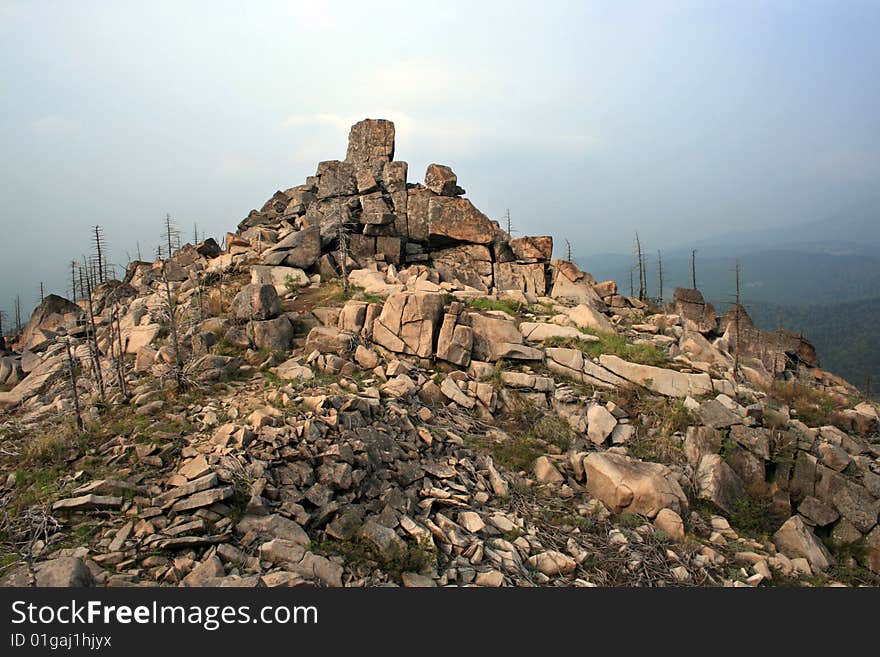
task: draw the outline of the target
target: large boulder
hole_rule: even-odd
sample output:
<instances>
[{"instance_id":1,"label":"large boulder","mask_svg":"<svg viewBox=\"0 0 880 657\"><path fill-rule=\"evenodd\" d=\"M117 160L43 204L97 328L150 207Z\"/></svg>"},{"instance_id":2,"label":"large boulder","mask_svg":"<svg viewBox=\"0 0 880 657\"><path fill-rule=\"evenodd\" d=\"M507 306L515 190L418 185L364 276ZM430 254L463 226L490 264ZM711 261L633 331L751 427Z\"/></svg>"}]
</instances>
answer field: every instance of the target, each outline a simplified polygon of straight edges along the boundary
<instances>
[{"instance_id":1,"label":"large boulder","mask_svg":"<svg viewBox=\"0 0 880 657\"><path fill-rule=\"evenodd\" d=\"M593 386L605 388L624 387L630 387L629 382L596 364L580 350L564 348L547 348L545 352L547 357L547 365L550 370L567 377Z\"/></svg>"},{"instance_id":2,"label":"large boulder","mask_svg":"<svg viewBox=\"0 0 880 657\"><path fill-rule=\"evenodd\" d=\"M550 236L527 236L509 240L509 246L513 253L517 261L524 263L540 263L549 262L552 256L553 244L553 238Z\"/></svg>"},{"instance_id":3,"label":"large boulder","mask_svg":"<svg viewBox=\"0 0 880 657\"><path fill-rule=\"evenodd\" d=\"M805 558L813 569L824 570L834 563L834 559L828 550L798 514L788 519L774 535L773 539L777 549L790 558Z\"/></svg>"},{"instance_id":4,"label":"large boulder","mask_svg":"<svg viewBox=\"0 0 880 657\"><path fill-rule=\"evenodd\" d=\"M627 512L639 514L654 518L661 509L668 508L680 514L688 510L687 498L680 486L675 475L667 466L657 463L637 461L622 455L605 452L593 452L583 459L583 465L587 480L586 487L588 492L600 500L615 513Z\"/></svg>"},{"instance_id":5,"label":"large boulder","mask_svg":"<svg viewBox=\"0 0 880 657\"><path fill-rule=\"evenodd\" d=\"M734 510L736 501L746 497L746 488L741 478L717 453L703 454L694 476L694 484L698 498L710 501L723 510L729 513Z\"/></svg>"},{"instance_id":6,"label":"large boulder","mask_svg":"<svg viewBox=\"0 0 880 657\"><path fill-rule=\"evenodd\" d=\"M406 228L405 235L410 241L421 242L427 242L429 235L429 205L432 200L438 198L434 192L425 188L418 187L407 191L406 210Z\"/></svg>"},{"instance_id":7,"label":"large boulder","mask_svg":"<svg viewBox=\"0 0 880 657\"><path fill-rule=\"evenodd\" d=\"M263 254L263 264L275 266L284 264L288 266L303 269L307 269L313 265L321 255L321 225L311 225L301 230L292 232Z\"/></svg>"},{"instance_id":8,"label":"large boulder","mask_svg":"<svg viewBox=\"0 0 880 657\"><path fill-rule=\"evenodd\" d=\"M679 347L682 353L688 357L694 364L720 368L724 370L732 369L733 363L732 357L712 344L699 332L685 329L679 341Z\"/></svg>"},{"instance_id":9,"label":"large boulder","mask_svg":"<svg viewBox=\"0 0 880 657\"><path fill-rule=\"evenodd\" d=\"M257 349L263 349L275 352L283 352L289 350L294 336L293 326L287 317L282 316L274 319L259 321L250 321L247 327L247 336Z\"/></svg>"},{"instance_id":10,"label":"large boulder","mask_svg":"<svg viewBox=\"0 0 880 657\"><path fill-rule=\"evenodd\" d=\"M54 333L83 314L83 310L76 304L64 298L54 294L48 294L32 313L27 325L24 329L20 340L21 344L26 345L33 343L40 331Z\"/></svg>"},{"instance_id":11,"label":"large boulder","mask_svg":"<svg viewBox=\"0 0 880 657\"><path fill-rule=\"evenodd\" d=\"M273 285L256 285L250 284L244 286L234 299L232 306L233 312L236 318L250 320L264 320L273 318L281 312L281 302Z\"/></svg>"},{"instance_id":12,"label":"large boulder","mask_svg":"<svg viewBox=\"0 0 880 657\"><path fill-rule=\"evenodd\" d=\"M434 196L428 203L428 239L438 244L454 242L463 242L487 245L493 242L495 231L492 222L467 199L461 198L441 196Z\"/></svg>"},{"instance_id":13,"label":"large boulder","mask_svg":"<svg viewBox=\"0 0 880 657\"><path fill-rule=\"evenodd\" d=\"M389 296L373 326L373 341L393 352L414 355L426 358L432 356L435 337L439 328L444 305L443 296L437 293L421 292L402 292Z\"/></svg>"},{"instance_id":14,"label":"large boulder","mask_svg":"<svg viewBox=\"0 0 880 657\"><path fill-rule=\"evenodd\" d=\"M37 564L35 568L35 583L37 587L67 588L76 587L95 587L95 580L90 570L80 558L70 557L62 557Z\"/></svg>"},{"instance_id":15,"label":"large boulder","mask_svg":"<svg viewBox=\"0 0 880 657\"><path fill-rule=\"evenodd\" d=\"M513 290L522 292L527 295L538 297L547 295L545 265L540 263L499 262L494 264L494 271L495 287L499 292Z\"/></svg>"},{"instance_id":16,"label":"large boulder","mask_svg":"<svg viewBox=\"0 0 880 657\"><path fill-rule=\"evenodd\" d=\"M713 306L705 301L700 291L696 289L686 288L676 288L673 295L676 314L680 315L685 328L702 333L714 332L717 327L717 320L715 311Z\"/></svg>"},{"instance_id":17,"label":"large boulder","mask_svg":"<svg viewBox=\"0 0 880 657\"><path fill-rule=\"evenodd\" d=\"M598 308L604 308L604 303L599 295L594 291L593 286L597 281L589 274L582 271L573 263L561 260L554 260L551 264L551 277L550 296L555 299L572 304L588 304Z\"/></svg>"},{"instance_id":18,"label":"large boulder","mask_svg":"<svg viewBox=\"0 0 880 657\"><path fill-rule=\"evenodd\" d=\"M494 362L503 358L525 360L541 360L543 356L543 351L523 345L523 337L513 320L505 313L498 311L485 314L470 313L470 321L473 332L473 357L478 360Z\"/></svg>"},{"instance_id":19,"label":"large boulder","mask_svg":"<svg viewBox=\"0 0 880 657\"><path fill-rule=\"evenodd\" d=\"M307 286L310 282L308 277L303 270L295 267L273 266L256 265L251 267L251 284L258 285L263 285L268 284L274 287L279 296L284 295L301 286Z\"/></svg>"},{"instance_id":20,"label":"large boulder","mask_svg":"<svg viewBox=\"0 0 880 657\"><path fill-rule=\"evenodd\" d=\"M156 323L129 327L122 329L122 339L124 352L128 354L137 354L140 349L151 344L155 338L159 335L161 329L161 325Z\"/></svg>"},{"instance_id":21,"label":"large boulder","mask_svg":"<svg viewBox=\"0 0 880 657\"><path fill-rule=\"evenodd\" d=\"M473 244L467 244L434 251L431 255L432 264L438 275L441 282L448 282L471 287L482 292L488 292L493 283L493 266L490 250L485 246Z\"/></svg>"},{"instance_id":22,"label":"large boulder","mask_svg":"<svg viewBox=\"0 0 880 657\"><path fill-rule=\"evenodd\" d=\"M453 197L462 195L466 191L457 186L457 177L450 167L444 165L434 164L430 164L426 170L425 179L425 186L437 195Z\"/></svg>"},{"instance_id":23,"label":"large boulder","mask_svg":"<svg viewBox=\"0 0 880 657\"><path fill-rule=\"evenodd\" d=\"M461 304L455 303L450 305L450 311L445 314L437 342L437 358L444 360L465 368L470 363L473 344L473 332L472 327L461 324Z\"/></svg>"},{"instance_id":24,"label":"large boulder","mask_svg":"<svg viewBox=\"0 0 880 657\"><path fill-rule=\"evenodd\" d=\"M355 195L357 191L354 166L349 162L343 162L336 160L319 162L317 173L318 182L317 199L321 200L333 197Z\"/></svg>"},{"instance_id":25,"label":"large boulder","mask_svg":"<svg viewBox=\"0 0 880 657\"><path fill-rule=\"evenodd\" d=\"M608 370L629 381L635 383L661 395L673 397L699 396L713 393L712 381L708 374L697 374L680 372L673 370L628 362L616 356L608 354L602 354L599 359L602 366Z\"/></svg>"},{"instance_id":26,"label":"large boulder","mask_svg":"<svg viewBox=\"0 0 880 657\"><path fill-rule=\"evenodd\" d=\"M314 249L316 244L321 248L327 249L338 237L341 226L351 234L358 222L355 216L356 212L360 206L357 196L345 196L343 197L332 197L316 201L310 205L301 221L302 232L307 229L317 229L320 239L316 241L310 237L309 248ZM305 267L307 265L297 264L291 260L284 263L290 266ZM310 256L311 252L305 252Z\"/></svg>"},{"instance_id":27,"label":"large boulder","mask_svg":"<svg viewBox=\"0 0 880 657\"><path fill-rule=\"evenodd\" d=\"M316 326L310 330L306 339L305 348L306 354L315 351L322 353L330 353L338 355L345 354L353 350L357 342L357 335L332 326Z\"/></svg>"},{"instance_id":28,"label":"large boulder","mask_svg":"<svg viewBox=\"0 0 880 657\"><path fill-rule=\"evenodd\" d=\"M579 304L568 311L568 316L578 327L608 333L616 333L615 329L606 316L588 304Z\"/></svg>"}]
</instances>

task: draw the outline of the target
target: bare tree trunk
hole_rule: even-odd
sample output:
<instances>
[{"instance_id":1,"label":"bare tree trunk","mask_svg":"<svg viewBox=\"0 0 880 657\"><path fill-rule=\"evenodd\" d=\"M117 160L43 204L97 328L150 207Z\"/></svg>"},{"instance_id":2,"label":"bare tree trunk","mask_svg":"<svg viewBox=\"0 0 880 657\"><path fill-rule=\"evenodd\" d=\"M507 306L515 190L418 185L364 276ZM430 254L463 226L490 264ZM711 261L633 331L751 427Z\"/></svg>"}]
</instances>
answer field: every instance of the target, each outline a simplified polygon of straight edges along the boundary
<instances>
[{"instance_id":1,"label":"bare tree trunk","mask_svg":"<svg viewBox=\"0 0 880 657\"><path fill-rule=\"evenodd\" d=\"M639 274L639 293L638 298L640 301L644 301L646 295L644 269L644 260L639 236L636 232L636 249L637 263Z\"/></svg>"},{"instance_id":2,"label":"bare tree trunk","mask_svg":"<svg viewBox=\"0 0 880 657\"><path fill-rule=\"evenodd\" d=\"M695 258L696 250L692 250L692 289L697 289L695 267Z\"/></svg>"},{"instance_id":3,"label":"bare tree trunk","mask_svg":"<svg viewBox=\"0 0 880 657\"><path fill-rule=\"evenodd\" d=\"M88 315L87 320L91 330L92 357L94 361L96 382L98 386L101 400L105 401L105 391L100 361L100 352L97 340L97 330L94 316L94 312L92 298L92 289L87 277L86 284L86 294Z\"/></svg>"},{"instance_id":4,"label":"bare tree trunk","mask_svg":"<svg viewBox=\"0 0 880 657\"><path fill-rule=\"evenodd\" d=\"M662 306L663 300L664 286L663 281L662 253L658 249L658 268L659 288L658 301Z\"/></svg>"},{"instance_id":5,"label":"bare tree trunk","mask_svg":"<svg viewBox=\"0 0 880 657\"><path fill-rule=\"evenodd\" d=\"M105 279L105 264L103 254L104 243L102 234L99 226L95 225L94 230L95 236L94 241L97 258L97 283L103 283Z\"/></svg>"},{"instance_id":6,"label":"bare tree trunk","mask_svg":"<svg viewBox=\"0 0 880 657\"><path fill-rule=\"evenodd\" d=\"M75 260L70 262L71 270L71 278L72 288L71 286L72 294L72 301L75 303L77 299L77 295L76 294L77 290L76 285L76 274L77 264Z\"/></svg>"},{"instance_id":7,"label":"bare tree trunk","mask_svg":"<svg viewBox=\"0 0 880 657\"><path fill-rule=\"evenodd\" d=\"M183 372L184 366L183 358L180 346L175 315L175 305L172 297L166 269L167 259L162 264L162 273L166 296L166 303L168 308L171 336L175 354L175 377L179 391L185 387Z\"/></svg>"},{"instance_id":8,"label":"bare tree trunk","mask_svg":"<svg viewBox=\"0 0 880 657\"><path fill-rule=\"evenodd\" d=\"M77 382L75 370L75 366L71 350L70 341L68 337L65 341L66 352L69 371L69 377L76 416L76 420L77 426L80 431L84 430L84 425L80 409L77 390Z\"/></svg>"}]
</instances>

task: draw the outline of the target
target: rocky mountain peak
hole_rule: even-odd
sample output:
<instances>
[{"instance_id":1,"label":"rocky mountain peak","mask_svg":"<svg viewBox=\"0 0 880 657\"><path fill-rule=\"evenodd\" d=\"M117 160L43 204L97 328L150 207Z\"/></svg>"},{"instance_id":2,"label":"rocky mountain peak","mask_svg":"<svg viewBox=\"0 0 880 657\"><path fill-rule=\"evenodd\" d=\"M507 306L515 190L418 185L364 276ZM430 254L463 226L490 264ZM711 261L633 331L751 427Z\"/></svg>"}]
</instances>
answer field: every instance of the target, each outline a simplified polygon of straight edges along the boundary
<instances>
[{"instance_id":1,"label":"rocky mountain peak","mask_svg":"<svg viewBox=\"0 0 880 657\"><path fill-rule=\"evenodd\" d=\"M408 163L394 160L395 128L390 121L367 119L352 126L346 159L319 162L314 177L275 193L222 240L185 245L155 262L132 262L123 281L98 280L74 301L48 296L0 359L0 494L6 513L0 523L0 542L13 563L5 581L41 585L295 586L306 582L334 586L708 585L753 586L781 583L877 583L880 564L880 425L876 406L858 398L856 388L818 367L816 352L803 336L758 330L740 305L720 317L697 289L676 289L672 302L660 305L622 294L615 281L599 281L573 263L553 258L552 236L511 237L467 199L451 166L430 164L421 183L408 182ZM70 548L71 535L87 537Z\"/></svg>"}]
</instances>

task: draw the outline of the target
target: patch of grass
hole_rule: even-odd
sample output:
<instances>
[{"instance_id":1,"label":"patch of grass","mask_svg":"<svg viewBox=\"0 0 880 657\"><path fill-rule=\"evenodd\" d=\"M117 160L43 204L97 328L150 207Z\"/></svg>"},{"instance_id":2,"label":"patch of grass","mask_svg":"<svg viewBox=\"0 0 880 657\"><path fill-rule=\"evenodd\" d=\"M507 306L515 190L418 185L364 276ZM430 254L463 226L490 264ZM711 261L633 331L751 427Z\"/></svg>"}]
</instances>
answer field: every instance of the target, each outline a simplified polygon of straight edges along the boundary
<instances>
[{"instance_id":1,"label":"patch of grass","mask_svg":"<svg viewBox=\"0 0 880 657\"><path fill-rule=\"evenodd\" d=\"M526 311L537 315L546 314L551 315L555 313L554 309L554 305L551 303L538 303L530 305L526 309Z\"/></svg>"},{"instance_id":2,"label":"patch of grass","mask_svg":"<svg viewBox=\"0 0 880 657\"><path fill-rule=\"evenodd\" d=\"M466 438L466 444L469 448L490 454L497 463L511 471L528 471L537 458L551 450L550 446L555 446L560 453L568 450L578 435L564 419L546 409L540 409L522 400L514 393L512 397L512 406L504 416L500 425L505 434L471 435Z\"/></svg>"},{"instance_id":3,"label":"patch of grass","mask_svg":"<svg viewBox=\"0 0 880 657\"><path fill-rule=\"evenodd\" d=\"M240 357L245 352L245 348L235 344L224 337L221 337L218 341L211 349L211 352L216 355L232 357Z\"/></svg>"},{"instance_id":4,"label":"patch of grass","mask_svg":"<svg viewBox=\"0 0 880 657\"><path fill-rule=\"evenodd\" d=\"M598 338L600 342L588 342L574 338L553 337L545 341L546 346L578 349L592 358L596 358L603 354L611 354L633 363L662 367L668 366L668 359L664 351L653 345L631 343L622 335L603 332L587 328L580 328L581 332Z\"/></svg>"},{"instance_id":5,"label":"patch of grass","mask_svg":"<svg viewBox=\"0 0 880 657\"><path fill-rule=\"evenodd\" d=\"M383 553L367 540L360 537L355 537L349 540L327 539L313 547L314 551L326 555L337 555L342 557L349 566L364 566L370 568L378 567L399 581L403 572L423 572L435 559L435 553L428 543L405 542L404 547L395 547Z\"/></svg>"},{"instance_id":6,"label":"patch of grass","mask_svg":"<svg viewBox=\"0 0 880 657\"><path fill-rule=\"evenodd\" d=\"M466 305L471 308L477 310L489 310L502 311L514 316L518 314L524 307L524 305L515 301L508 299L499 299L495 300L484 298L473 298L465 300Z\"/></svg>"},{"instance_id":7,"label":"patch of grass","mask_svg":"<svg viewBox=\"0 0 880 657\"><path fill-rule=\"evenodd\" d=\"M495 364L494 368L491 374L488 375L481 378L481 382L491 383L496 390L500 390L503 386L502 374L505 367L505 363L503 359L499 359Z\"/></svg>"},{"instance_id":8,"label":"patch of grass","mask_svg":"<svg viewBox=\"0 0 880 657\"><path fill-rule=\"evenodd\" d=\"M504 428L515 437L553 445L563 452L569 449L578 435L564 419L546 409L539 408L513 395L512 407L505 418Z\"/></svg>"},{"instance_id":9,"label":"patch of grass","mask_svg":"<svg viewBox=\"0 0 880 657\"><path fill-rule=\"evenodd\" d=\"M615 524L627 529L634 529L643 525L647 522L645 518L637 514L629 512L623 512L615 517Z\"/></svg>"},{"instance_id":10,"label":"patch of grass","mask_svg":"<svg viewBox=\"0 0 880 657\"><path fill-rule=\"evenodd\" d=\"M506 469L514 472L522 470L527 471L535 460L545 452L545 445L540 443L532 436L519 437L509 436L503 440L499 439L495 436L476 436L472 435L465 438L465 446L476 451L489 453L494 461Z\"/></svg>"},{"instance_id":11,"label":"patch of grass","mask_svg":"<svg viewBox=\"0 0 880 657\"><path fill-rule=\"evenodd\" d=\"M759 493L756 493L734 500L729 518L731 526L739 533L758 538L764 538L773 534L785 520L774 508L770 496Z\"/></svg>"},{"instance_id":12,"label":"patch of grass","mask_svg":"<svg viewBox=\"0 0 880 657\"><path fill-rule=\"evenodd\" d=\"M688 427L699 423L693 415L683 404L681 400L662 397L641 397L637 395L628 397L628 403L621 404L635 420L636 431L627 445L632 455L647 461L667 463L682 463L685 459L681 441L674 436L678 433L684 433Z\"/></svg>"},{"instance_id":13,"label":"patch of grass","mask_svg":"<svg viewBox=\"0 0 880 657\"><path fill-rule=\"evenodd\" d=\"M819 390L797 382L777 382L773 383L768 393L772 399L785 404L796 411L798 419L811 427L833 424L841 424L846 425L837 414L846 407L844 401L834 396Z\"/></svg>"},{"instance_id":14,"label":"patch of grass","mask_svg":"<svg viewBox=\"0 0 880 657\"><path fill-rule=\"evenodd\" d=\"M300 283L289 274L285 277L284 284L286 291L291 294L299 292L300 288Z\"/></svg>"},{"instance_id":15,"label":"patch of grass","mask_svg":"<svg viewBox=\"0 0 880 657\"><path fill-rule=\"evenodd\" d=\"M535 509L535 514L530 520L535 523L544 524L555 527L577 529L581 531L587 531L593 528L594 524L594 520L588 517L581 516L572 510L564 507L539 507Z\"/></svg>"}]
</instances>

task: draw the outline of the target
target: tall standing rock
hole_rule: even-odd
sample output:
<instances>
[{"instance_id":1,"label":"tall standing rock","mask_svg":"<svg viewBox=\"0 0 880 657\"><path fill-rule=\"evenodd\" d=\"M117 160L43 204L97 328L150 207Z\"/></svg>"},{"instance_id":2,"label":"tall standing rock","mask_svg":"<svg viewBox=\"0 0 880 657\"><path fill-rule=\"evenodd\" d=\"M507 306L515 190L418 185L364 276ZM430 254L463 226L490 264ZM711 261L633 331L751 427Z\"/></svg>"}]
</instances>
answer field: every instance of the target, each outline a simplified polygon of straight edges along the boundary
<instances>
[{"instance_id":1,"label":"tall standing rock","mask_svg":"<svg viewBox=\"0 0 880 657\"><path fill-rule=\"evenodd\" d=\"M393 122L382 119L365 119L353 125L350 131L346 161L358 167L370 167L392 161L394 156L395 130Z\"/></svg>"}]
</instances>

